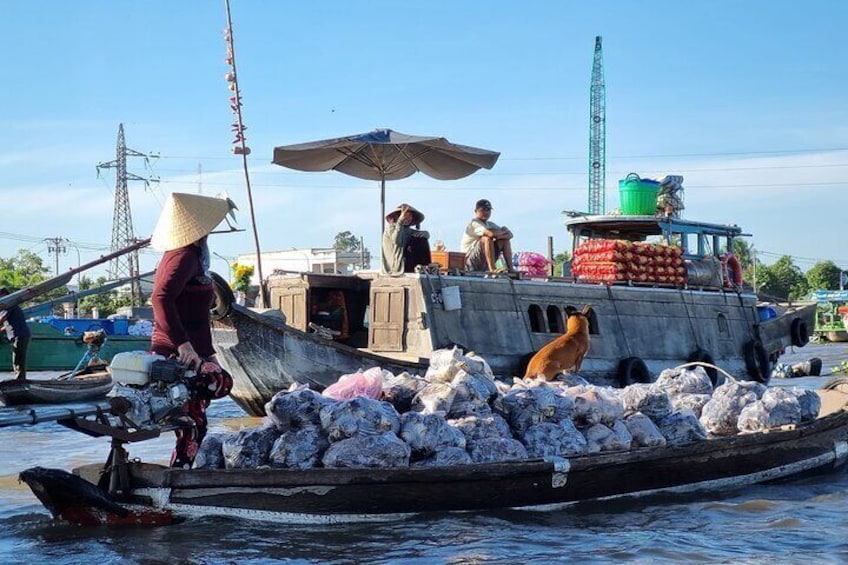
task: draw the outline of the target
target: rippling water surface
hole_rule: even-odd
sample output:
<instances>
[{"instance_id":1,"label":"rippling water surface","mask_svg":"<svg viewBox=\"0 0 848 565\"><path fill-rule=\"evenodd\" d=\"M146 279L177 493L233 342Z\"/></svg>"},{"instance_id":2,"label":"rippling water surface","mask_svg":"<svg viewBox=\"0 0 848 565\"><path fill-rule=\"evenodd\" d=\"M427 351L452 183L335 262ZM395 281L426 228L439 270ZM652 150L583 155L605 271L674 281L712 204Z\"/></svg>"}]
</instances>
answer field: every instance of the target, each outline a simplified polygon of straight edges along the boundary
<instances>
[{"instance_id":1,"label":"rippling water surface","mask_svg":"<svg viewBox=\"0 0 848 565\"><path fill-rule=\"evenodd\" d=\"M16 475L34 465L70 469L81 464L105 462L110 440L85 436L53 423L35 426L0 429L0 563L106 564L111 563L406 563L618 563L848 563L848 473L843 471L791 481L696 497L669 497L574 505L553 511L509 511L420 515L408 520L383 523L299 526L221 518L198 519L167 527L140 529L83 528L56 523ZM848 357L848 345L811 345L785 356L784 361L798 361L814 356L824 359L824 375ZM252 424L231 400L215 401L209 413L212 431ZM174 441L172 433L160 438L128 446L132 457L166 464ZM815 387L825 378L806 378L773 383Z\"/></svg>"}]
</instances>

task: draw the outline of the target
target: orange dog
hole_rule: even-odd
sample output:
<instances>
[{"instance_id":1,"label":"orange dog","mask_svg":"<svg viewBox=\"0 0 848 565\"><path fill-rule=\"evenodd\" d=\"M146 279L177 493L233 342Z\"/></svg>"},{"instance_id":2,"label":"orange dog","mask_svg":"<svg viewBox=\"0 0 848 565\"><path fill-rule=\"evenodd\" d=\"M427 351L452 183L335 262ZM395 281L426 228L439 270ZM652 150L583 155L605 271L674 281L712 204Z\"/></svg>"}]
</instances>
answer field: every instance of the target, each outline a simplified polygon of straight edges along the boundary
<instances>
[{"instance_id":1,"label":"orange dog","mask_svg":"<svg viewBox=\"0 0 848 565\"><path fill-rule=\"evenodd\" d=\"M533 356L528 365L525 374L525 378L529 377L534 378L542 374L548 380L552 380L559 373L571 370L579 372L584 357L588 351L590 343L590 336L589 323L586 313L589 307L585 307L581 313L576 311L569 313L567 320L567 332L543 347Z\"/></svg>"}]
</instances>

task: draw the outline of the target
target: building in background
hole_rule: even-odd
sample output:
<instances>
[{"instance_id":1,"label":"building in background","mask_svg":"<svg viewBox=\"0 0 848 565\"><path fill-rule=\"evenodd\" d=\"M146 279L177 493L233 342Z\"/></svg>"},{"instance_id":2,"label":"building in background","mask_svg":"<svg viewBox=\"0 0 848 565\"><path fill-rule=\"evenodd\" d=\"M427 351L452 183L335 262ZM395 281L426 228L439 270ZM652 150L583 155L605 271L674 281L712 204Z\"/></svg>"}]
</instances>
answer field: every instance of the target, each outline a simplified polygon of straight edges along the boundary
<instances>
[{"instance_id":1,"label":"building in background","mask_svg":"<svg viewBox=\"0 0 848 565\"><path fill-rule=\"evenodd\" d=\"M363 258L359 252L340 251L333 248L305 248L266 252L262 252L262 267L266 276L276 270L295 272L305 272L331 274L351 274L362 267ZM248 265L256 267L256 253L246 253L237 255L235 262L241 265ZM255 270L251 284L258 285L258 275ZM368 261L367 255L364 261Z\"/></svg>"}]
</instances>

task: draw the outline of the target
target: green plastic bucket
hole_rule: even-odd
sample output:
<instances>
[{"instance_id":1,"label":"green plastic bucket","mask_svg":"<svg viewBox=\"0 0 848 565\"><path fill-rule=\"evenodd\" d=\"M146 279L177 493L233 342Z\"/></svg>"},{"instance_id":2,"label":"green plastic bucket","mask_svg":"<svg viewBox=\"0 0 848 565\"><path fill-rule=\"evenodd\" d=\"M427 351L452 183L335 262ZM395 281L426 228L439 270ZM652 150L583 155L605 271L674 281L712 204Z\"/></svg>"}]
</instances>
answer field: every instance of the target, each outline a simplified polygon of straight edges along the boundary
<instances>
[{"instance_id":1,"label":"green plastic bucket","mask_svg":"<svg viewBox=\"0 0 848 565\"><path fill-rule=\"evenodd\" d=\"M629 173L626 178L619 181L619 186L620 208L623 215L654 215L656 212L656 202L659 189L659 182L648 179L642 179L635 173Z\"/></svg>"}]
</instances>

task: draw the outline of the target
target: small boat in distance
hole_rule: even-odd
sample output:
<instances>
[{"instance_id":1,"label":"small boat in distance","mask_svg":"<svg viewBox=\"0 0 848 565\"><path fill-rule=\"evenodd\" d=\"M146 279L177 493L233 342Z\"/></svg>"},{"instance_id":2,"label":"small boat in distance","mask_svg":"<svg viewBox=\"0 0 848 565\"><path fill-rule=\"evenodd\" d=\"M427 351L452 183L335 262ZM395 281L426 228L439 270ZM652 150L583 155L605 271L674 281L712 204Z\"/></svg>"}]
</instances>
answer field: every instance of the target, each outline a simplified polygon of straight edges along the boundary
<instances>
[{"instance_id":1,"label":"small boat in distance","mask_svg":"<svg viewBox=\"0 0 848 565\"><path fill-rule=\"evenodd\" d=\"M295 383L306 383L319 390L335 382L342 374L379 366L394 372L424 373L432 350L456 345L485 357L498 377L522 376L528 358L563 332L568 312L588 308L592 344L579 374L594 384L620 386L635 382L649 382L664 369L695 360L714 364L738 378L768 382L774 363L788 346L805 346L814 322L815 304L788 307L761 321L756 293L742 286L738 261L727 253L736 238L744 235L738 226L705 223L664 216L571 214L566 221L576 255L589 244L617 245L638 242L663 255L655 260L657 270L649 271L648 257L640 258L638 278L626 271L614 272L614 279L600 283L584 273L565 277L520 277L463 272L447 264L396 277L366 271L347 275L277 272L267 282L272 309L259 313L236 304L214 324L213 338L220 361L234 377L233 399L251 415L264 415L264 404L277 392ZM620 259L620 269L637 260L624 252ZM309 331L315 327L329 327L327 332Z\"/></svg>"},{"instance_id":2,"label":"small boat in distance","mask_svg":"<svg viewBox=\"0 0 848 565\"><path fill-rule=\"evenodd\" d=\"M76 373L70 372L55 378L45 379L31 379L19 380L13 379L0 381L0 402L6 406L15 406L35 404L61 404L96 400L104 398L112 388L113 384L112 376L105 363L88 366Z\"/></svg>"}]
</instances>

